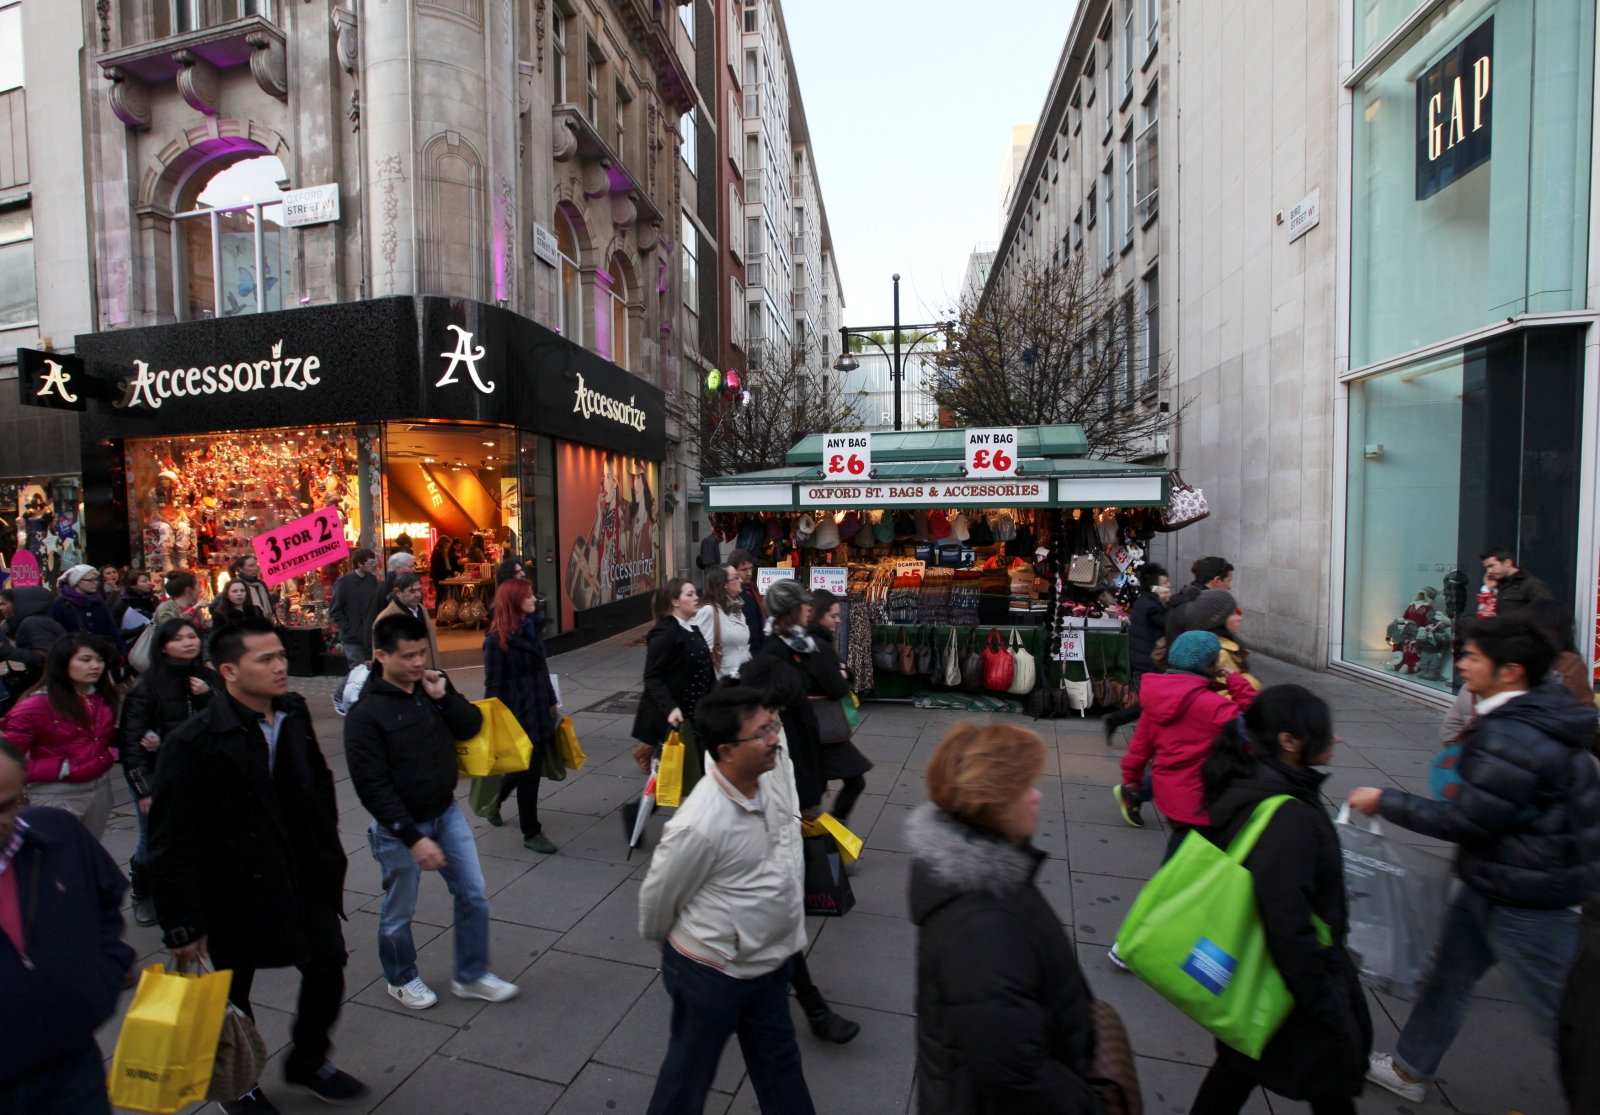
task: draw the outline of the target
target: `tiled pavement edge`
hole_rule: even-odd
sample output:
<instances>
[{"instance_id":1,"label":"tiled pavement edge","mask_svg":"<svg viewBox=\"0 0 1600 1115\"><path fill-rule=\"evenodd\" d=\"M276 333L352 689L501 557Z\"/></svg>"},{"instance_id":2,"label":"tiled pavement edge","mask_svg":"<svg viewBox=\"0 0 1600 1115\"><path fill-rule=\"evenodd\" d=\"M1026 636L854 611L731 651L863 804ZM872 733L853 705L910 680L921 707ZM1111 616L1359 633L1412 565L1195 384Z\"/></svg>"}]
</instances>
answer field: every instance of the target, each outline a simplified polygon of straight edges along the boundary
<instances>
[{"instance_id":1,"label":"tiled pavement edge","mask_svg":"<svg viewBox=\"0 0 1600 1115\"><path fill-rule=\"evenodd\" d=\"M332 679L295 680L317 714L319 738L335 772L350 867L347 884L347 1002L335 1035L337 1060L373 1086L372 1101L353 1111L398 1115L604 1115L644 1111L665 1045L669 1006L657 969L659 958L636 935L636 898L648 857L627 855L616 809L642 788L629 756L631 717L581 714L574 718L589 760L585 770L543 787L540 816L561 852L546 858L522 849L510 801L503 829L472 818L490 895L493 969L522 986L522 996L506 1005L468 1004L449 996L451 903L440 879L425 881L415 924L421 972L442 997L431 1011L408 1011L386 995L375 949L379 878L363 837L368 820L347 780L340 721L331 708ZM845 919L809 919L811 970L829 999L864 1027L854 1043L838 1048L813 1040L795 1009L808 1080L818 1109L831 1115L898 1115L914 1111L914 928L906 917L904 815L923 798L923 771L934 744L960 714L868 702L857 742L876 764L852 820L868 849L852 882L859 904ZM1093 990L1122 1013L1136 1050L1147 1112L1184 1115L1213 1052L1210 1038L1136 979L1114 971L1104 956L1129 903L1157 863L1166 834L1154 823L1142 832L1122 824L1110 794L1126 737L1107 749L1097 719L1026 722L1051 744L1038 844L1051 855L1038 879L1074 940ZM1494 973L1486 983L1427 1103L1413 1106L1371 1086L1359 1105L1366 1114L1433 1115L1456 1108L1480 1115L1562 1112L1552 1055L1540 1046L1504 980ZM1435 738L1438 713L1389 693L1336 677L1258 659L1264 682L1298 681L1330 700L1343 741L1326 787L1331 800L1356 784L1394 785L1422 792ZM568 709L581 709L619 691L638 689L644 651L634 631L553 659ZM255 984L258 1024L276 1056L264 1087L286 1115L309 1115L318 1105L283 1088L278 1074L298 978L293 969L260 973ZM707 1110L712 1115L757 1112L736 1043L731 1042ZM134 846L135 821L124 792L104 843L125 864ZM1409 1004L1371 996L1379 1049L1390 1049ZM158 929L138 929L129 918L128 938L146 964L163 960ZM1257 1115L1309 1109L1257 1093L1245 1110ZM451 674L470 697L481 693L481 671L457 669ZM121 1014L98 1035L109 1058Z\"/></svg>"}]
</instances>

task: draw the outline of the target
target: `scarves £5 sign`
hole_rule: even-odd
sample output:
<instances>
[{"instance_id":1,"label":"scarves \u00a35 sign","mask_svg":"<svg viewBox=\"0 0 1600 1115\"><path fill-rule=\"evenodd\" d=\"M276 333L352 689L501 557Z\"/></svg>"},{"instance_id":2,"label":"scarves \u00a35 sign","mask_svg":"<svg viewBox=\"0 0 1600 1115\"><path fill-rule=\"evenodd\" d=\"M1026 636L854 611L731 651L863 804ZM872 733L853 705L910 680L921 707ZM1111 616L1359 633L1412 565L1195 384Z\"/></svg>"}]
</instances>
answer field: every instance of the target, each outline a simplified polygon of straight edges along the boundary
<instances>
[{"instance_id":1,"label":"scarves \u00a35 sign","mask_svg":"<svg viewBox=\"0 0 1600 1115\"><path fill-rule=\"evenodd\" d=\"M262 580L270 587L311 570L347 557L350 551L340 516L336 508L327 507L312 514L295 520L255 537L251 542L261 567Z\"/></svg>"}]
</instances>

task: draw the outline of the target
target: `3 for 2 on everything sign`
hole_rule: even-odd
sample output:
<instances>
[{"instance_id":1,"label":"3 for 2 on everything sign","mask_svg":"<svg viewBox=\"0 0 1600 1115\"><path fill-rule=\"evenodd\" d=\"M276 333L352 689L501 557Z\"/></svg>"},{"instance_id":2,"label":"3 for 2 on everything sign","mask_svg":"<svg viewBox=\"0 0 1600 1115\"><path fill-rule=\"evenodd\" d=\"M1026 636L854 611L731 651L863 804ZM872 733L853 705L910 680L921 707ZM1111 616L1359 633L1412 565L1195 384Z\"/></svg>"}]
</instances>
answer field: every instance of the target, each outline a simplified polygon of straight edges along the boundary
<instances>
[{"instance_id":1,"label":"3 for 2 on everything sign","mask_svg":"<svg viewBox=\"0 0 1600 1115\"><path fill-rule=\"evenodd\" d=\"M968 477L997 477L1015 475L1017 463L1017 428L989 428L984 429L967 429L966 434L966 468Z\"/></svg>"},{"instance_id":2,"label":"3 for 2 on everything sign","mask_svg":"<svg viewBox=\"0 0 1600 1115\"><path fill-rule=\"evenodd\" d=\"M871 471L870 434L865 432L852 433L824 433L824 446L823 465L826 478L832 480L859 480L867 478Z\"/></svg>"},{"instance_id":3,"label":"3 for 2 on everything sign","mask_svg":"<svg viewBox=\"0 0 1600 1115\"><path fill-rule=\"evenodd\" d=\"M256 536L252 541L255 553L260 564L262 579L268 586L273 586L322 566L344 559L350 553L342 521L337 509L329 507Z\"/></svg>"}]
</instances>

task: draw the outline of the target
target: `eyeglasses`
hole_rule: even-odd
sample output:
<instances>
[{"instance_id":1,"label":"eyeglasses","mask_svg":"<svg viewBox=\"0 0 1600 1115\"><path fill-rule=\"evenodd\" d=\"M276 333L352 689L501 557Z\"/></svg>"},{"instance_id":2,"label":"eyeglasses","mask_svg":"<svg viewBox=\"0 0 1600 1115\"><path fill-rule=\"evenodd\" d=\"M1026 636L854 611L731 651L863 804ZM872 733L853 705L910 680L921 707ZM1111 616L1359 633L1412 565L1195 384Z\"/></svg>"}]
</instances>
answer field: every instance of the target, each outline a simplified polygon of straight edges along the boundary
<instances>
[{"instance_id":1,"label":"eyeglasses","mask_svg":"<svg viewBox=\"0 0 1600 1115\"><path fill-rule=\"evenodd\" d=\"M764 739L777 739L782 731L781 722L774 721L768 723L753 736L736 738L733 742L739 743L748 742Z\"/></svg>"}]
</instances>

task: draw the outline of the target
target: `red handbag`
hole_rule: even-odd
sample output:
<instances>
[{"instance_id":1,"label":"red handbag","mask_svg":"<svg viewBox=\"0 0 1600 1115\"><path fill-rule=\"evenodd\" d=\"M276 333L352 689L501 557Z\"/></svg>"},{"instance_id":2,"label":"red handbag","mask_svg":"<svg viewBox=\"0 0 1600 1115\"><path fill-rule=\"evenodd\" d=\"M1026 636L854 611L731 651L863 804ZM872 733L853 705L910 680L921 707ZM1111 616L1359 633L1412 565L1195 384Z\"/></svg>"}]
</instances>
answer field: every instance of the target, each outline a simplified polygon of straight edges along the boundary
<instances>
[{"instance_id":1,"label":"red handbag","mask_svg":"<svg viewBox=\"0 0 1600 1115\"><path fill-rule=\"evenodd\" d=\"M983 683L985 688L993 690L1005 690L1009 688L1014 678L1015 660L1003 644L999 640L998 629L991 629L987 646L983 653Z\"/></svg>"}]
</instances>

